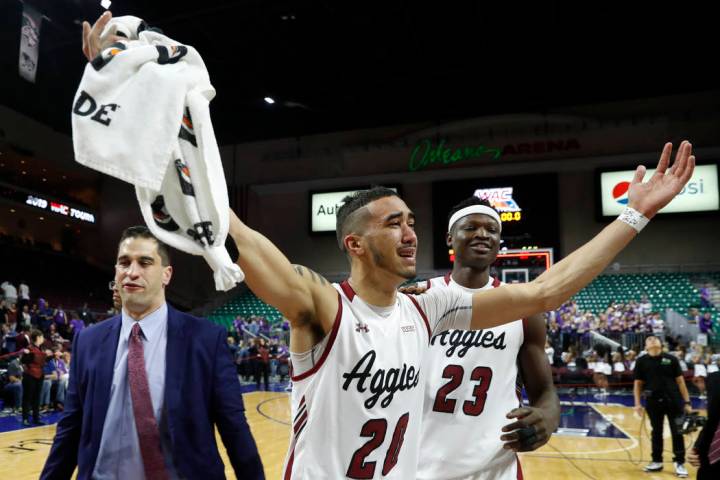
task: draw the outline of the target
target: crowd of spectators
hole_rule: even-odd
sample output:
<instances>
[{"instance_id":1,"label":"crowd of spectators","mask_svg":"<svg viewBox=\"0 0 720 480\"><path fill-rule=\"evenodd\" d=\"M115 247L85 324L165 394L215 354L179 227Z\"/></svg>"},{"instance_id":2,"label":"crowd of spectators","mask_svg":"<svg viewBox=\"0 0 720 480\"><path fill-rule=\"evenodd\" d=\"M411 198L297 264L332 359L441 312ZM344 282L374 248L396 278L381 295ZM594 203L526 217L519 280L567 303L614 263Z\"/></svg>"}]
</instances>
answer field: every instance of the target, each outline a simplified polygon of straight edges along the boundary
<instances>
[{"instance_id":1,"label":"crowd of spectators","mask_svg":"<svg viewBox=\"0 0 720 480\"><path fill-rule=\"evenodd\" d=\"M574 301L568 301L558 309L546 314L547 330L546 354L552 367L556 383L566 387L585 386L595 389L598 396L607 395L609 387L630 390L636 358L643 354L644 339L653 334L664 340L665 350L678 358L690 391L703 397L705 393L705 379L709 373L720 370L720 353L716 353L712 347L670 335L659 313L653 311L651 302L646 298L636 301L611 303L604 311L596 313L581 310ZM700 333L712 339L715 334L710 313L701 313L692 307L686 315L690 321L697 324ZM606 338L600 340L591 338L591 332L596 332Z\"/></svg>"},{"instance_id":2,"label":"crowd of spectators","mask_svg":"<svg viewBox=\"0 0 720 480\"><path fill-rule=\"evenodd\" d=\"M6 280L0 284L2 297L0 301L0 398L3 402L3 414L15 414L23 408L23 418L28 416L27 408L34 409L35 405L25 405L30 400L38 406L39 414L50 410L63 411L68 382L72 340L75 334L90 325L114 313L113 311L100 313L91 311L87 303L67 310L63 305L52 305L44 298L31 296L30 286L22 280L18 285ZM38 383L37 401L35 398L35 382ZM34 345L34 339L40 338L40 344ZM40 420L33 414L35 421ZM32 395L28 395L30 387Z\"/></svg>"}]
</instances>

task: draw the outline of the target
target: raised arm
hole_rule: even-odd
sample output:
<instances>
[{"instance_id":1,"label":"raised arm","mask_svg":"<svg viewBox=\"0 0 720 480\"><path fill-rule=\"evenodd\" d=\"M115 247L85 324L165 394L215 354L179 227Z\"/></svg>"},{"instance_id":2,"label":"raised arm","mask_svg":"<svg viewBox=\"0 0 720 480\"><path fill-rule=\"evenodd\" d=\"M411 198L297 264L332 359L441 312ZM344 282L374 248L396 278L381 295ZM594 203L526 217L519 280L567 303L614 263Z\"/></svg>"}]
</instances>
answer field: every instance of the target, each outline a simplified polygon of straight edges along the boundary
<instances>
[{"instance_id":1,"label":"raised arm","mask_svg":"<svg viewBox=\"0 0 720 480\"><path fill-rule=\"evenodd\" d=\"M525 318L538 313L555 309L598 276L638 233L631 225L618 219L603 229L597 236L556 264L533 281L525 284L508 285L474 294L471 328L476 329L493 327L520 318ZM672 147L669 142L665 145L655 172L648 182L642 182L646 172L645 166L638 166L630 186L628 207L650 219L679 193L692 176L695 164L691 143L683 141L679 149L673 166L668 170Z\"/></svg>"},{"instance_id":2,"label":"raised arm","mask_svg":"<svg viewBox=\"0 0 720 480\"><path fill-rule=\"evenodd\" d=\"M307 329L317 337L319 327L325 335L331 328L338 309L338 293L327 280L306 267L291 264L281 251L264 236L241 222L234 212L230 211L230 227L229 232L239 251L238 265L242 268L246 276L245 280L250 289L262 300L278 309L290 322L293 328Z\"/></svg>"}]
</instances>

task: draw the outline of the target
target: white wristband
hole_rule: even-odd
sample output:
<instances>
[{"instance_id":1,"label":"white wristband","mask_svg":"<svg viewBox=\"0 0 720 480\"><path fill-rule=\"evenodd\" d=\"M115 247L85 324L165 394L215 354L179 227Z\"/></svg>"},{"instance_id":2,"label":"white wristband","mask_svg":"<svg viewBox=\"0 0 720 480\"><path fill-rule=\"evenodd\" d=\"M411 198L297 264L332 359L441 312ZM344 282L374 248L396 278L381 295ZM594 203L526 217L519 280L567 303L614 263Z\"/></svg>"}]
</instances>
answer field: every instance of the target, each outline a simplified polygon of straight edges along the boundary
<instances>
[{"instance_id":1,"label":"white wristband","mask_svg":"<svg viewBox=\"0 0 720 480\"><path fill-rule=\"evenodd\" d=\"M634 228L638 233L648 224L650 220L641 213L634 209L630 207L626 207L623 211L619 216L618 219Z\"/></svg>"}]
</instances>

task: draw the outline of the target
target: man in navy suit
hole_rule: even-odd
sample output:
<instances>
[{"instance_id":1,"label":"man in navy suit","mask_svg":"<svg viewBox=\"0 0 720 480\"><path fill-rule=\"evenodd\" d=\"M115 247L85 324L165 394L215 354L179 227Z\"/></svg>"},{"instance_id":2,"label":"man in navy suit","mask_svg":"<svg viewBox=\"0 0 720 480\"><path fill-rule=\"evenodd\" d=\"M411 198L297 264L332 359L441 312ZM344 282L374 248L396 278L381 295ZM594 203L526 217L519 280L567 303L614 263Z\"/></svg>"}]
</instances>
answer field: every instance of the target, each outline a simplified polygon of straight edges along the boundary
<instances>
[{"instance_id":1,"label":"man in navy suit","mask_svg":"<svg viewBox=\"0 0 720 480\"><path fill-rule=\"evenodd\" d=\"M226 343L226 330L208 321L178 312L165 302L165 289L172 275L167 247L154 237L146 227L130 227L123 233L119 245L115 277L123 307L121 314L79 332L75 338L64 414L59 423L53 445L41 476L42 479L70 479L77 464L79 479L225 479L224 466L219 455L215 439L216 425L238 479L264 479L262 464L245 417L239 381Z\"/></svg>"}]
</instances>

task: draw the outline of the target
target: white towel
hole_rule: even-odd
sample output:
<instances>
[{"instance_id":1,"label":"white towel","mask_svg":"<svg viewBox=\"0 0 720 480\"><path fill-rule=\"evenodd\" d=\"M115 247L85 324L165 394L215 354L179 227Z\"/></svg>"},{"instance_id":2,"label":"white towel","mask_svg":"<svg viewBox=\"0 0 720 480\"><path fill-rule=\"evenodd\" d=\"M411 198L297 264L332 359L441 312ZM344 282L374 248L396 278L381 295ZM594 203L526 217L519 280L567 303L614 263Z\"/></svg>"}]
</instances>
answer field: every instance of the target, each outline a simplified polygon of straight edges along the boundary
<instances>
[{"instance_id":1,"label":"white towel","mask_svg":"<svg viewBox=\"0 0 720 480\"><path fill-rule=\"evenodd\" d=\"M144 22L135 16L112 18L102 35L117 34L127 38L107 48L87 65L73 104L72 127L76 162L135 185L141 212L148 227L160 240L187 253L203 256L213 270L216 290L229 290L244 279L244 273L231 259L224 245L229 226L229 203L224 173L209 113L209 101L216 96L204 64L196 49L178 43L158 32L148 30Z\"/></svg>"}]
</instances>

